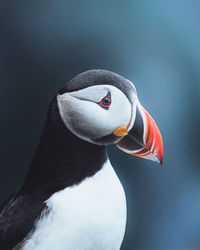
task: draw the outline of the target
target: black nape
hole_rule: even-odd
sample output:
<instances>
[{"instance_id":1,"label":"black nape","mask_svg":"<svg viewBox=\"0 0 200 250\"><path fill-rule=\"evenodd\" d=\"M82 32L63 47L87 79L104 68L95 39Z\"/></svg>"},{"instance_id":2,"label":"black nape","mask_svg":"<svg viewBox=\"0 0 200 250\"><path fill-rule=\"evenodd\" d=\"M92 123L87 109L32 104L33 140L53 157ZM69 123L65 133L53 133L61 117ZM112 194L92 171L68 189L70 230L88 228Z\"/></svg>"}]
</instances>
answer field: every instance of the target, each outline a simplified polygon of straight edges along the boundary
<instances>
[{"instance_id":1,"label":"black nape","mask_svg":"<svg viewBox=\"0 0 200 250\"><path fill-rule=\"evenodd\" d=\"M65 188L79 183L87 177L91 176L101 169L106 159L106 151L105 146L100 146L90 143L79 138L67 129L60 116L57 104L56 95L50 105L43 133L37 150L22 188L24 192L34 192L34 189L39 189L44 192L49 196L54 193Z\"/></svg>"}]
</instances>

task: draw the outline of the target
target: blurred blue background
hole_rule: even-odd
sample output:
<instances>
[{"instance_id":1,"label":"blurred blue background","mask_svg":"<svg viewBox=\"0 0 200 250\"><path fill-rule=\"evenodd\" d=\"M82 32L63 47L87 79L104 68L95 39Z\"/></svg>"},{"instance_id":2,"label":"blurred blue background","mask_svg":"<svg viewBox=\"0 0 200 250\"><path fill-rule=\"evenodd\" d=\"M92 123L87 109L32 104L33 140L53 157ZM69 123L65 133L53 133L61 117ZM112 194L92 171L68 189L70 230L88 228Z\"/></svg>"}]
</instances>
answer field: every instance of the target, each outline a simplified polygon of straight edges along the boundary
<instances>
[{"instance_id":1,"label":"blurred blue background","mask_svg":"<svg viewBox=\"0 0 200 250\"><path fill-rule=\"evenodd\" d=\"M162 167L155 163L133 157L126 154L113 147L109 147L109 155L127 194L128 212L128 220L125 238L121 250L200 250L200 149L199 145L200 131L200 2L196 0L173 0L164 1L154 0L148 1L140 0L119 0L102 1L88 0L81 1L75 0L66 1L44 0L5 0L0 2L0 112L1 116L0 129L0 198L1 202L21 184L34 153L41 133L48 105L55 91L65 82L75 75L83 71L94 68L101 68L113 71L122 75L134 82L141 102L157 122L162 134L164 143L164 163Z\"/></svg>"}]
</instances>

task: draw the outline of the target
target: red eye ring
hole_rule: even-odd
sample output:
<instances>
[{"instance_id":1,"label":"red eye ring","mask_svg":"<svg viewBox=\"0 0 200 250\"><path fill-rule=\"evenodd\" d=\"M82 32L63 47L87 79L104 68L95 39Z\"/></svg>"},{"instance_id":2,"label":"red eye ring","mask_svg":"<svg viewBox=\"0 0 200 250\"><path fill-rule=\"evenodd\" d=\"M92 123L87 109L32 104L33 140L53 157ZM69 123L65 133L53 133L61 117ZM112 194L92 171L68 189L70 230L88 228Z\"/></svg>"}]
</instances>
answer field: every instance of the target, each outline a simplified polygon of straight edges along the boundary
<instances>
[{"instance_id":1,"label":"red eye ring","mask_svg":"<svg viewBox=\"0 0 200 250\"><path fill-rule=\"evenodd\" d=\"M99 101L99 105L105 109L107 109L108 110L110 106L112 101L111 100L111 96L112 95L108 94L106 96Z\"/></svg>"}]
</instances>

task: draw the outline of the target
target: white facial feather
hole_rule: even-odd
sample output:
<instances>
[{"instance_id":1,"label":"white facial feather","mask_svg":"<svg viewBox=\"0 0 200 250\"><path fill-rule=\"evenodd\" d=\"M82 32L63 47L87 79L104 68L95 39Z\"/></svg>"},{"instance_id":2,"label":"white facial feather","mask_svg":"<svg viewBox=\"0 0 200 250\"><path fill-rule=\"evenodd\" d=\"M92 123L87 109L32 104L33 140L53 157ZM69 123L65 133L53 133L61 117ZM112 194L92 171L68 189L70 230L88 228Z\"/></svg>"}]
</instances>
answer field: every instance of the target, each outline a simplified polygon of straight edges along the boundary
<instances>
[{"instance_id":1,"label":"white facial feather","mask_svg":"<svg viewBox=\"0 0 200 250\"><path fill-rule=\"evenodd\" d=\"M68 128L75 134L81 138L92 142L92 139L100 138L108 135L112 133L117 127L124 126L128 126L131 118L131 105L124 93L117 88L113 86L109 85L96 85L84 89L72 92L62 94L57 96L57 100L60 114L63 121ZM104 109L97 103L108 94L109 91L111 94L111 98L112 102L108 110Z\"/></svg>"}]
</instances>

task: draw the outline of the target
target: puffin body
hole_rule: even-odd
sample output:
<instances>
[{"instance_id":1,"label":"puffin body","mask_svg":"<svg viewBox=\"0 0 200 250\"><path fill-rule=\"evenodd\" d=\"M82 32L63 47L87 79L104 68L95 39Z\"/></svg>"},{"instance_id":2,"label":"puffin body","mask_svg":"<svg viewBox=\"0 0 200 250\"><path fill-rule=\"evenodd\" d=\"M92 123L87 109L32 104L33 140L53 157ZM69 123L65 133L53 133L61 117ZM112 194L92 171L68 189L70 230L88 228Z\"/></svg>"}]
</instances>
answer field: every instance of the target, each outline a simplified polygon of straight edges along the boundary
<instances>
[{"instance_id":1,"label":"puffin body","mask_svg":"<svg viewBox=\"0 0 200 250\"><path fill-rule=\"evenodd\" d=\"M162 139L159 131L154 121L138 101L137 95L134 85L128 80L112 72L103 70L91 70L80 74L68 82L58 91L50 104L43 132L36 152L23 184L0 208L0 246L5 250L16 249L31 250L94 250L119 250L124 236L126 221L126 201L123 188L109 161L106 151L106 145L114 144L123 151L143 158L161 162L163 157Z\"/></svg>"},{"instance_id":2,"label":"puffin body","mask_svg":"<svg viewBox=\"0 0 200 250\"><path fill-rule=\"evenodd\" d=\"M25 250L37 250L42 249L55 250L53 249L61 250L65 249L84 250L92 249L101 250L107 250L120 249L124 234L126 221L126 204L124 191L108 159L101 170L91 177L84 180L78 185L67 188L52 195L46 202L49 212L44 214L37 223L34 231L30 234L26 243L22 249Z\"/></svg>"}]
</instances>

